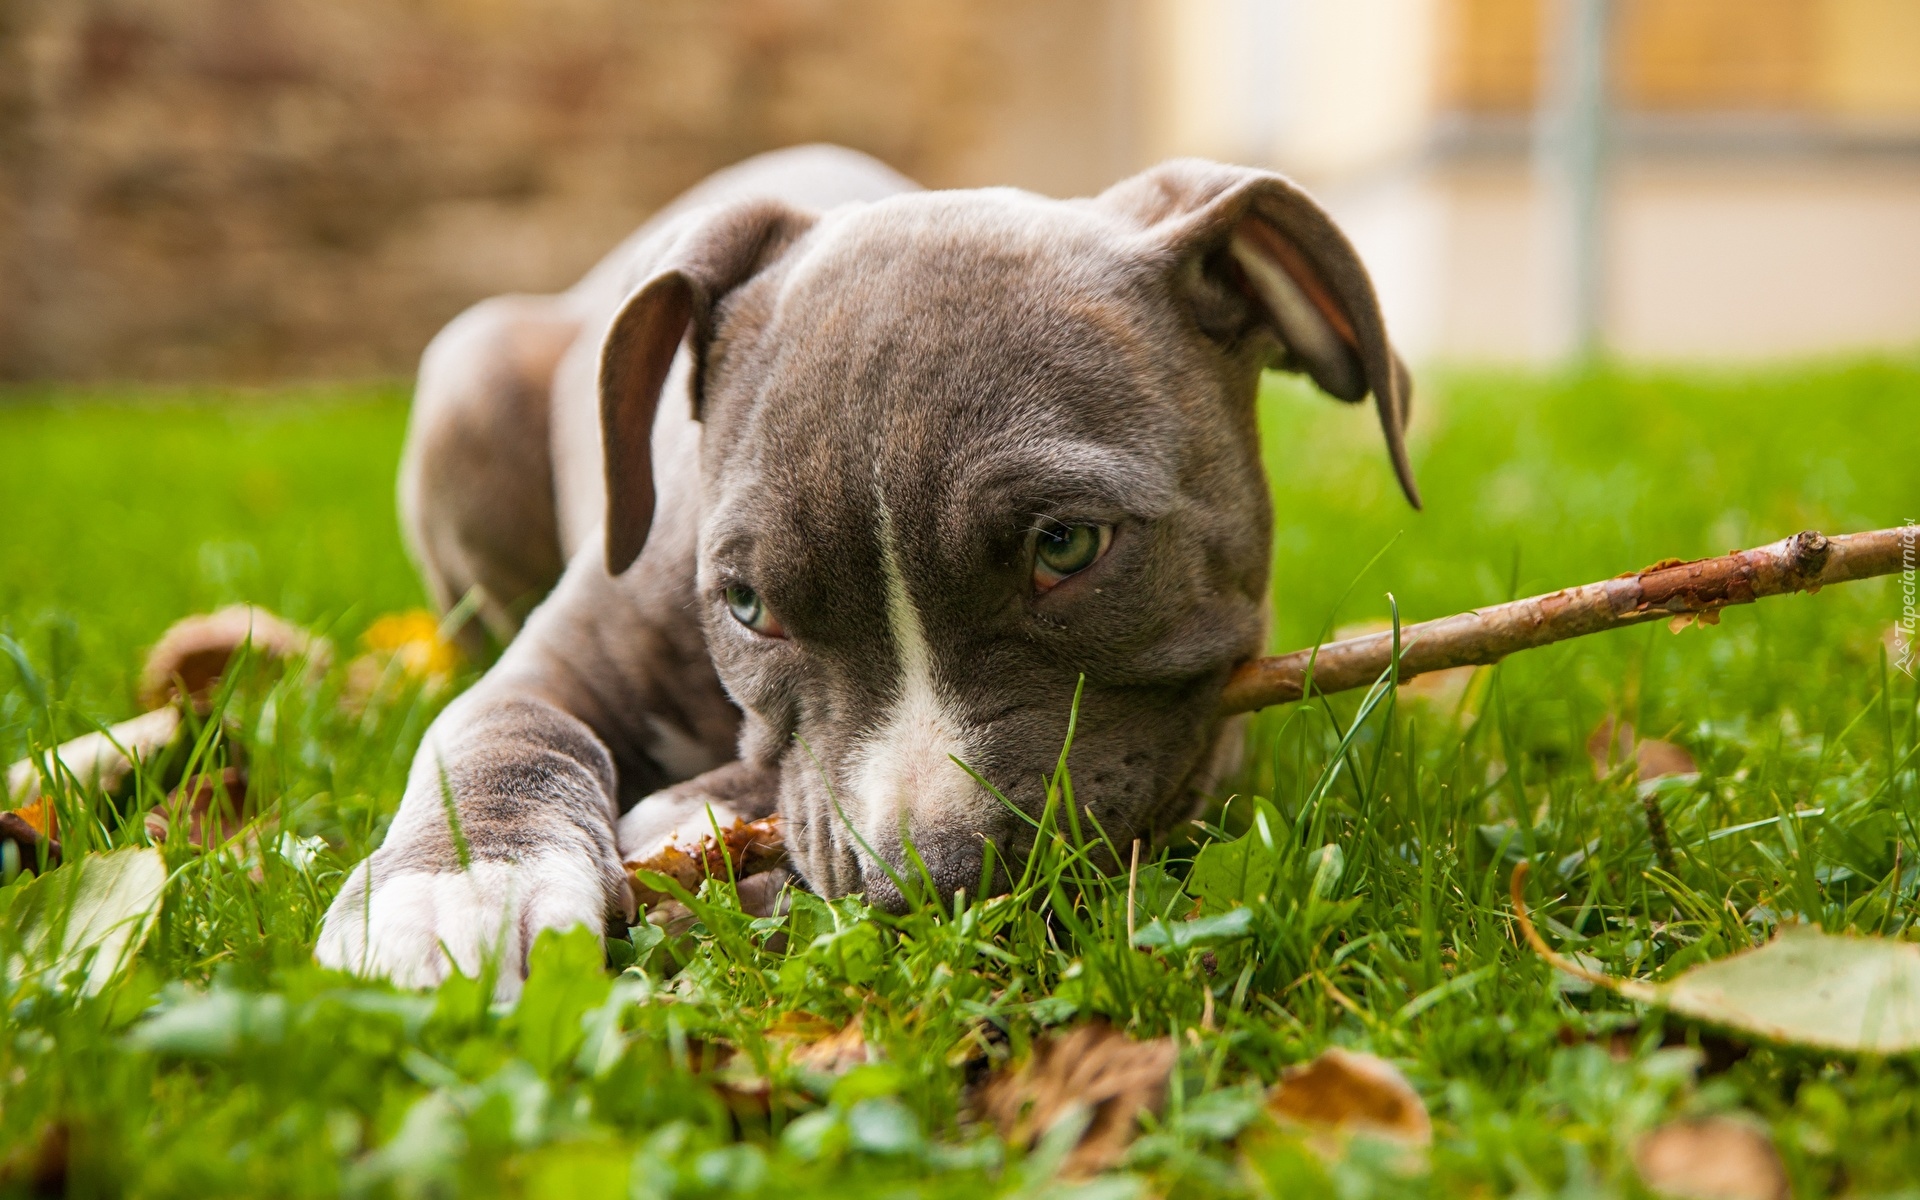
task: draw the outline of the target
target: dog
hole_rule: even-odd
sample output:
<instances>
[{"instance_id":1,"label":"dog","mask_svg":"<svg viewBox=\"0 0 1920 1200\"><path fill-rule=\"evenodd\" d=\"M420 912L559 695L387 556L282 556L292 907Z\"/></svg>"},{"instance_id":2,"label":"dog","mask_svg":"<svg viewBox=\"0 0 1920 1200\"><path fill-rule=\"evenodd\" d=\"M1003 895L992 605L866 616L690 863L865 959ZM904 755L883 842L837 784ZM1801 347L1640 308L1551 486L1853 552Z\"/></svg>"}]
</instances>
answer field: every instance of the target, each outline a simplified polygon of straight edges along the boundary
<instances>
[{"instance_id":1,"label":"dog","mask_svg":"<svg viewBox=\"0 0 1920 1200\"><path fill-rule=\"evenodd\" d=\"M351 872L324 919L316 953L321 963L424 987L499 955L499 995L515 995L537 932L634 917L623 859L697 824L778 813L800 885L898 910L908 869L943 895L979 885L989 863L1019 862L1079 695L1070 766L1077 796L1116 844L1156 838L1187 818L1239 736L1215 711L1230 671L1264 649L1272 514L1256 433L1254 397L1263 368L1300 371L1341 401L1373 399L1400 485L1419 506L1404 439L1411 390L1360 257L1322 209L1281 175L1196 160L1168 161L1088 199L1054 200L1011 189L927 191L863 154L817 145L768 154L709 178L645 225L564 295L492 298L456 318L424 351L400 476L401 521L434 600L446 611L467 596L505 652L427 731L384 844Z\"/></svg>"}]
</instances>

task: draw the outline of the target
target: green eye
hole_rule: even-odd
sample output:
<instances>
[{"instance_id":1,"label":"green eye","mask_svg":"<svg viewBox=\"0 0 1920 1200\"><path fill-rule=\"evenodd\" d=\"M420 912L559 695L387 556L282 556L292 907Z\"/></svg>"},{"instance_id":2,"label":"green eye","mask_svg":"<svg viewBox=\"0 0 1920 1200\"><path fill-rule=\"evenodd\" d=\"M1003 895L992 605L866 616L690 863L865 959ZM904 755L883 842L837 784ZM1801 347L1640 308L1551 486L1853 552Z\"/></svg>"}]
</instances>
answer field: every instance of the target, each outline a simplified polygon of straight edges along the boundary
<instances>
[{"instance_id":1,"label":"green eye","mask_svg":"<svg viewBox=\"0 0 1920 1200\"><path fill-rule=\"evenodd\" d=\"M769 637L784 637L784 631L768 610L756 591L744 585L734 583L725 589L724 595L727 606L731 614L740 624L753 631Z\"/></svg>"},{"instance_id":2,"label":"green eye","mask_svg":"<svg viewBox=\"0 0 1920 1200\"><path fill-rule=\"evenodd\" d=\"M1107 551L1113 532L1110 526L1090 524L1065 525L1049 521L1041 526L1037 534L1035 544L1033 579L1039 590L1045 591L1096 562Z\"/></svg>"}]
</instances>

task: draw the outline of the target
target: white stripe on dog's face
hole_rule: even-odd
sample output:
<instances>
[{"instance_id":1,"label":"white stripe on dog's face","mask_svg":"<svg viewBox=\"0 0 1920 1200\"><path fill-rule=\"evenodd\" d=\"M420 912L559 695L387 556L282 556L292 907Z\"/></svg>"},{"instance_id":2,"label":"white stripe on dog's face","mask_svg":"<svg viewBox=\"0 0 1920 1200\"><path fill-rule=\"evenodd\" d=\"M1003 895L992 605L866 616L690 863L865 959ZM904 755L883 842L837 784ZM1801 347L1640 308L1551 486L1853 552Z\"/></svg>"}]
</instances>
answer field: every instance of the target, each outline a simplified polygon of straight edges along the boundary
<instances>
[{"instance_id":1,"label":"white stripe on dog's face","mask_svg":"<svg viewBox=\"0 0 1920 1200\"><path fill-rule=\"evenodd\" d=\"M970 754L966 727L939 688L920 616L908 592L900 566L891 514L876 490L889 625L898 660L897 696L880 726L865 737L851 758L850 786L856 801L848 815L872 845L893 849L907 821L938 828L957 828L977 799L978 787L950 756L966 761Z\"/></svg>"}]
</instances>

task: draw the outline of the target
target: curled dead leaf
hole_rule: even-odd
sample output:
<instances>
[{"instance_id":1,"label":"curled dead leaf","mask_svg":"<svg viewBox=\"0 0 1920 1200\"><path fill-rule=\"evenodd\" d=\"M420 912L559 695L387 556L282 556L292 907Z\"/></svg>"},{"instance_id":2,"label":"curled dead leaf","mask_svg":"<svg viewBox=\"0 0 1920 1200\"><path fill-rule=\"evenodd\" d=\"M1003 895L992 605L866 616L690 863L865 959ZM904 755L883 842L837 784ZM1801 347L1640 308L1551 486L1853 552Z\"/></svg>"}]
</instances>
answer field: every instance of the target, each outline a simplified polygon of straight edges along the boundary
<instances>
[{"instance_id":1,"label":"curled dead leaf","mask_svg":"<svg viewBox=\"0 0 1920 1200\"><path fill-rule=\"evenodd\" d=\"M1030 1147L1070 1113L1090 1110L1090 1118L1077 1145L1063 1164L1063 1173L1076 1177L1091 1175L1116 1163L1132 1140L1141 1112L1159 1110L1169 1075L1177 1059L1177 1047L1169 1037L1137 1042L1105 1023L1091 1023L1060 1037L1037 1038L1030 1059L1017 1069L1003 1068L984 1081L977 1092L976 1108L1009 1142Z\"/></svg>"},{"instance_id":2,"label":"curled dead leaf","mask_svg":"<svg viewBox=\"0 0 1920 1200\"><path fill-rule=\"evenodd\" d=\"M105 730L86 734L57 746L47 758L49 767L87 787L97 787L108 793L116 792L132 769L134 761L151 758L167 748L181 731L183 722L179 708L169 705L117 724ZM6 778L7 791L15 801L28 808L40 796L43 783L39 759L26 758L9 766Z\"/></svg>"},{"instance_id":3,"label":"curled dead leaf","mask_svg":"<svg viewBox=\"0 0 1920 1200\"><path fill-rule=\"evenodd\" d=\"M787 859L778 815L751 821L736 820L721 829L718 839L709 833L692 843L668 843L644 859L628 861L624 864L631 878L635 902L649 907L673 900L670 892L649 884L640 873L651 873L667 877L690 893L696 891L702 881L710 877L726 878L730 872L739 881L784 867Z\"/></svg>"},{"instance_id":4,"label":"curled dead leaf","mask_svg":"<svg viewBox=\"0 0 1920 1200\"><path fill-rule=\"evenodd\" d=\"M31 833L42 838L58 837L58 823L56 814L47 798L43 797L7 814L26 826Z\"/></svg>"},{"instance_id":5,"label":"curled dead leaf","mask_svg":"<svg viewBox=\"0 0 1920 1200\"><path fill-rule=\"evenodd\" d=\"M1410 1147L1425 1147L1432 1142L1432 1121L1420 1096L1393 1065L1373 1055L1332 1046L1309 1063L1289 1068L1270 1092L1265 1107L1279 1122L1303 1128L1307 1143L1325 1157L1339 1158L1350 1135L1361 1134L1398 1142Z\"/></svg>"},{"instance_id":6,"label":"curled dead leaf","mask_svg":"<svg viewBox=\"0 0 1920 1200\"><path fill-rule=\"evenodd\" d=\"M183 619L168 628L150 652L141 675L139 697L143 707L154 711L177 700L184 695L203 705L241 647L251 645L254 653L268 660L293 662L304 660L311 671L323 671L331 657L331 645L261 607L242 604Z\"/></svg>"},{"instance_id":7,"label":"curled dead leaf","mask_svg":"<svg viewBox=\"0 0 1920 1200\"><path fill-rule=\"evenodd\" d=\"M1634 1149L1635 1166L1648 1189L1685 1200L1788 1200L1790 1189L1787 1173L1773 1142L1764 1130L1748 1120L1727 1116L1713 1116L1667 1123L1641 1138Z\"/></svg>"},{"instance_id":8,"label":"curled dead leaf","mask_svg":"<svg viewBox=\"0 0 1920 1200\"><path fill-rule=\"evenodd\" d=\"M1596 779L1607 779L1624 764L1632 763L1634 776L1641 782L1673 776L1698 774L1698 766L1689 752L1676 744L1658 739L1638 739L1631 723L1608 717L1602 720L1589 737L1587 747Z\"/></svg>"},{"instance_id":9,"label":"curled dead leaf","mask_svg":"<svg viewBox=\"0 0 1920 1200\"><path fill-rule=\"evenodd\" d=\"M44 854L47 867L58 866L62 850L57 835L57 821L48 801L42 797L18 809L0 813L0 843L10 844L13 848L18 866L30 870L38 870Z\"/></svg>"}]
</instances>

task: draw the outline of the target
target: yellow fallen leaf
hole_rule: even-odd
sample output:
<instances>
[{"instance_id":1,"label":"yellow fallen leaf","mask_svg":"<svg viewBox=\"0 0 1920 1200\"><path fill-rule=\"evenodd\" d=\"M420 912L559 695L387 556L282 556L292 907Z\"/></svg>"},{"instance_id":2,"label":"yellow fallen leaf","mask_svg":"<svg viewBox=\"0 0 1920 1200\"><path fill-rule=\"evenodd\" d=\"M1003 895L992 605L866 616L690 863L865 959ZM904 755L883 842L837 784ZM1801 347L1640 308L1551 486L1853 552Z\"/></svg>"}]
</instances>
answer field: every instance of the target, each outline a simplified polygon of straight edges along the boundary
<instances>
[{"instance_id":1,"label":"yellow fallen leaf","mask_svg":"<svg viewBox=\"0 0 1920 1200\"><path fill-rule=\"evenodd\" d=\"M159 850L130 848L88 855L46 873L18 888L6 916L21 952L6 967L13 979L34 972L56 985L78 975L83 994L97 994L133 959L155 924L169 875Z\"/></svg>"},{"instance_id":2,"label":"yellow fallen leaf","mask_svg":"<svg viewBox=\"0 0 1920 1200\"><path fill-rule=\"evenodd\" d=\"M1753 1039L1845 1053L1903 1054L1920 1050L1920 945L1885 937L1832 935L1808 925L1784 925L1767 944L1695 965L1666 982L1614 977L1557 953L1544 941L1527 911L1524 886L1531 864L1516 863L1510 885L1516 923L1527 943L1547 962L1570 975L1607 988L1624 997Z\"/></svg>"}]
</instances>

